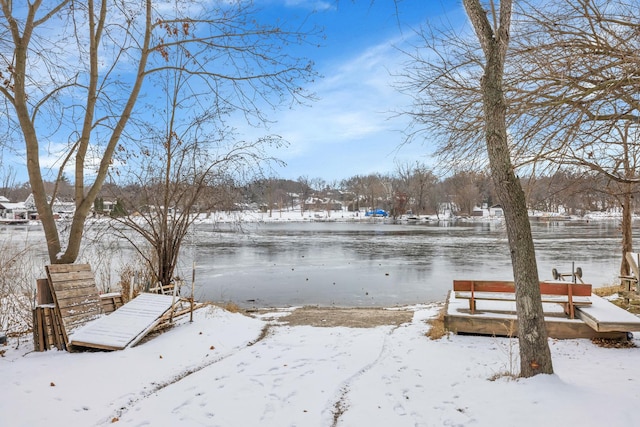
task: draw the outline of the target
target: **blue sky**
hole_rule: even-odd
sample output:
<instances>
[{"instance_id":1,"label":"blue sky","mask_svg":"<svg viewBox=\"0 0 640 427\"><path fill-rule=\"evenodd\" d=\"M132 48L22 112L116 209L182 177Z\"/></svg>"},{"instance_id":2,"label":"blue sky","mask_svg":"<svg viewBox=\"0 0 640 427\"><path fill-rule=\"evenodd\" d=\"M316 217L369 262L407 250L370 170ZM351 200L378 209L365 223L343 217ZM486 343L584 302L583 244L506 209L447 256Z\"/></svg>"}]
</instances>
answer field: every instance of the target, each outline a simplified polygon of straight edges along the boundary
<instances>
[{"instance_id":1,"label":"blue sky","mask_svg":"<svg viewBox=\"0 0 640 427\"><path fill-rule=\"evenodd\" d=\"M393 112L408 107L410 99L396 91L392 86L407 59L397 48L417 44L414 32L422 23L444 19L460 19L463 12L460 0L406 0L395 2L391 0L361 1L339 0L268 0L264 5L267 11L287 14L289 19L304 17L315 8L308 19L324 28L326 39L322 47L304 52L305 56L315 61L317 70L323 77L309 88L320 99L311 105L278 112L271 116L277 122L270 127L270 132L280 135L289 142L288 148L279 149L275 155L288 164L285 168L276 168L275 174L280 177L295 180L300 177L321 178L329 183L357 175L394 172L396 164L419 161L429 164L431 160L428 156L431 149L428 143L404 145L403 131L408 123L405 117L394 117ZM251 138L253 131L246 130L241 136Z\"/></svg>"},{"instance_id":2,"label":"blue sky","mask_svg":"<svg viewBox=\"0 0 640 427\"><path fill-rule=\"evenodd\" d=\"M267 134L280 135L289 145L270 154L286 162L286 167L276 167L272 176L296 180L300 177L320 178L329 183L358 175L394 173L397 164L420 161L429 165L432 161L429 156L432 148L428 142L403 145L405 139L402 132L408 124L407 117L398 117L395 112L408 108L411 100L394 89L393 85L408 58L399 50L420 43L414 35L419 26L429 21L457 21L464 18L461 0L254 0L263 11L265 24L276 19L291 23L304 22L308 26L314 25L324 29L324 40L321 47L291 46L295 54L313 60L321 77L307 89L316 94L318 100L308 105L270 112L268 116L273 122L268 130L249 127L242 119L228 124L238 130L237 139L254 140ZM65 140L42 142L41 163L46 179L54 179L67 143ZM0 166L17 171L16 182L21 183L28 181L23 154L4 152ZM72 176L71 170L66 170L67 176Z\"/></svg>"}]
</instances>

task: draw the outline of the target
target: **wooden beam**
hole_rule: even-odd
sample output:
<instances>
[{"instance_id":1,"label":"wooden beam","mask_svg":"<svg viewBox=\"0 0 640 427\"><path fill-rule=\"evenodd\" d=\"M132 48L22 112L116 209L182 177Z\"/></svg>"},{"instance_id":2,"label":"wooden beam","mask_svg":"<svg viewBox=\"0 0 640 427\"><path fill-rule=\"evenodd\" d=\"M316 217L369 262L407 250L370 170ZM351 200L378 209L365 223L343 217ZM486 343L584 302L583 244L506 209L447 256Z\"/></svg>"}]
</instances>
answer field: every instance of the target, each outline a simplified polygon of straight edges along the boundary
<instances>
[{"instance_id":1,"label":"wooden beam","mask_svg":"<svg viewBox=\"0 0 640 427\"><path fill-rule=\"evenodd\" d=\"M482 292L515 293L515 283L511 281L457 280L453 280L453 291ZM554 295L568 295L570 291L573 296L590 296L592 292L592 284L580 284L560 281L556 282L552 282L542 281L540 285L541 294Z\"/></svg>"},{"instance_id":2,"label":"wooden beam","mask_svg":"<svg viewBox=\"0 0 640 427\"><path fill-rule=\"evenodd\" d=\"M459 315L447 314L445 317L445 324L448 331L458 334L470 334L509 337L517 337L517 321L514 314L512 319L501 317L491 318L486 316L468 315ZM626 339L626 332L615 331L603 332L596 331L583 322L578 322L554 321L553 319L545 318L545 326L549 337L557 339L569 339L584 338L588 339L597 338L615 339L617 340Z\"/></svg>"}]
</instances>

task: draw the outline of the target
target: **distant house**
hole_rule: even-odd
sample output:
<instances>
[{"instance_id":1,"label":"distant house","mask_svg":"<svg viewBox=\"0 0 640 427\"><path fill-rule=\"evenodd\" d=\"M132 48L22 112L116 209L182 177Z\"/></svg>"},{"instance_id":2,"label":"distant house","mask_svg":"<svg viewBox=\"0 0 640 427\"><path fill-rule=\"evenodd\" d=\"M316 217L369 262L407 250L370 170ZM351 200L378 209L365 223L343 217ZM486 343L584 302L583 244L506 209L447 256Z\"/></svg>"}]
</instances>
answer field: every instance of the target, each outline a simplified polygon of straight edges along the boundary
<instances>
[{"instance_id":1,"label":"distant house","mask_svg":"<svg viewBox=\"0 0 640 427\"><path fill-rule=\"evenodd\" d=\"M343 206L340 202L328 198L324 198L310 197L304 203L304 210L309 211L317 211L332 210L337 211L342 210Z\"/></svg>"},{"instance_id":2,"label":"distant house","mask_svg":"<svg viewBox=\"0 0 640 427\"><path fill-rule=\"evenodd\" d=\"M502 205L494 205L489 208L489 210L490 216L497 217L504 217L504 212L501 206Z\"/></svg>"},{"instance_id":3,"label":"distant house","mask_svg":"<svg viewBox=\"0 0 640 427\"><path fill-rule=\"evenodd\" d=\"M503 208L499 205L494 205L488 208L487 204L483 204L482 208L478 207L474 207L472 214L473 217L496 217L500 218L504 216Z\"/></svg>"},{"instance_id":4,"label":"distant house","mask_svg":"<svg viewBox=\"0 0 640 427\"><path fill-rule=\"evenodd\" d=\"M62 201L57 198L53 200L52 209L54 216L58 218L63 217L68 217L72 216L75 210L75 206L74 202ZM33 194L30 194L28 198L25 200L24 205L28 213L29 219L38 219L38 215ZM48 202L52 201L50 197L48 197Z\"/></svg>"},{"instance_id":5,"label":"distant house","mask_svg":"<svg viewBox=\"0 0 640 427\"><path fill-rule=\"evenodd\" d=\"M5 223L17 223L26 222L29 220L28 211L25 206L25 202L10 202L5 196L0 196L0 222Z\"/></svg>"},{"instance_id":6,"label":"distant house","mask_svg":"<svg viewBox=\"0 0 640 427\"><path fill-rule=\"evenodd\" d=\"M487 209L476 207L473 208L472 215L474 217L481 217L488 216L489 214Z\"/></svg>"}]
</instances>

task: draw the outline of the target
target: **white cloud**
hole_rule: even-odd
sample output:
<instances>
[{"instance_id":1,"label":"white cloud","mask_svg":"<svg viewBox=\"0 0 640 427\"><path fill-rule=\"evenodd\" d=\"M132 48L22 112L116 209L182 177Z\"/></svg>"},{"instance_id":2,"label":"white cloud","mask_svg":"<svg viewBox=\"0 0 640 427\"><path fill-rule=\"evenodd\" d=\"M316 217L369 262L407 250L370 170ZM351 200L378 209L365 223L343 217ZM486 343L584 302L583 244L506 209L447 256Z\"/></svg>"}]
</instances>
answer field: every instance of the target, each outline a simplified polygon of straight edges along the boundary
<instances>
[{"instance_id":1,"label":"white cloud","mask_svg":"<svg viewBox=\"0 0 640 427\"><path fill-rule=\"evenodd\" d=\"M371 47L345 61L325 66L320 72L326 76L310 89L318 94L320 100L307 107L301 107L281 113L272 129L290 142L289 148L276 153L277 157L281 158L289 164L288 170L308 171L308 175L331 179L335 177L346 178L354 174L378 172L385 173L392 171L396 160L414 159L425 151L423 147L410 147L412 152L406 153L406 147L397 150L404 141L401 131L405 128L406 118L392 118L394 112L411 101L392 87L395 78L392 74L407 59L393 46L402 40L394 39ZM293 176L300 175L292 171Z\"/></svg>"},{"instance_id":2,"label":"white cloud","mask_svg":"<svg viewBox=\"0 0 640 427\"><path fill-rule=\"evenodd\" d=\"M334 9L336 8L336 2L332 0L266 0L262 0L262 3L270 4L277 3L282 3L285 7L303 9L315 11L324 11Z\"/></svg>"},{"instance_id":3,"label":"white cloud","mask_svg":"<svg viewBox=\"0 0 640 427\"><path fill-rule=\"evenodd\" d=\"M285 5L289 7L300 7L312 10L318 11L322 11L331 9L335 7L335 5L329 1L315 0L285 0Z\"/></svg>"}]
</instances>

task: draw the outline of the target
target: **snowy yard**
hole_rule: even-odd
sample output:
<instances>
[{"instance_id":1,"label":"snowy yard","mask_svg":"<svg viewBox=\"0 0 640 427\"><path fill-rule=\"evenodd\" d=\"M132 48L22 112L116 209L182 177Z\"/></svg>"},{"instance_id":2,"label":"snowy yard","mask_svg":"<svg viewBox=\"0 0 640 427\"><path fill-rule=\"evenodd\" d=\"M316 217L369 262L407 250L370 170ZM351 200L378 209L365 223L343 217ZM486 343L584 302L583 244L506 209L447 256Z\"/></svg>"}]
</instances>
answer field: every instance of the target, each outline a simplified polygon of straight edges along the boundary
<instances>
[{"instance_id":1,"label":"snowy yard","mask_svg":"<svg viewBox=\"0 0 640 427\"><path fill-rule=\"evenodd\" d=\"M257 318L227 312L217 307L197 310L193 324L182 318L177 327L125 351L72 353L57 351L27 353L31 343L10 341L0 362L1 387L0 402L2 426L86 426L110 424L140 426L395 426L565 426L637 426L637 404L640 400L640 348L621 349L601 348L586 340L550 341L556 375L516 381L498 374L517 369L517 339L450 335L434 342L425 336L428 318L436 315L439 306L415 306L413 320L398 326L380 326L373 328L286 326L277 320L283 312Z\"/></svg>"}]
</instances>

